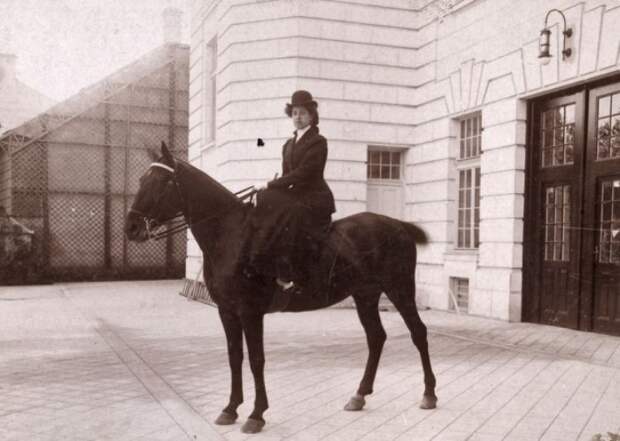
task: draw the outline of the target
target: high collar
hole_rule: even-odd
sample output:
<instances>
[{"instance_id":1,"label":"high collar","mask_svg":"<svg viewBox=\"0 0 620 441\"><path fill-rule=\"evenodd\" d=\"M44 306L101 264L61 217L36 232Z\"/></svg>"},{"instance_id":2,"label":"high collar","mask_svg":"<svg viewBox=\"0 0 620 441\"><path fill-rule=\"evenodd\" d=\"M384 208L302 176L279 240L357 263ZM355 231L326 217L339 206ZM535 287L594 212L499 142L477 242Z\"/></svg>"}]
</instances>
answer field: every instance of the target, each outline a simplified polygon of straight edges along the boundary
<instances>
[{"instance_id":1,"label":"high collar","mask_svg":"<svg viewBox=\"0 0 620 441\"><path fill-rule=\"evenodd\" d=\"M302 129L297 130L294 132L296 136L296 142L300 142L299 141L312 127L311 123L310 125L309 125Z\"/></svg>"}]
</instances>

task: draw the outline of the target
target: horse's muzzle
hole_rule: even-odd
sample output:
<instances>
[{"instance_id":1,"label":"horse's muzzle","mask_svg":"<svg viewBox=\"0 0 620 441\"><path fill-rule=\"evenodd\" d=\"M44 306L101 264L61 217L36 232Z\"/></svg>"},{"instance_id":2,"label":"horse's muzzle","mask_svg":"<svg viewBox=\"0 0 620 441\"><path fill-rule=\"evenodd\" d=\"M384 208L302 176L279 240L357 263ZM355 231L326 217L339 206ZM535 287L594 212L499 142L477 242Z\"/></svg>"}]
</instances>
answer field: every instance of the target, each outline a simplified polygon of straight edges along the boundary
<instances>
[{"instance_id":1,"label":"horse's muzzle","mask_svg":"<svg viewBox=\"0 0 620 441\"><path fill-rule=\"evenodd\" d=\"M130 241L142 242L146 241L149 237L148 233L144 219L140 217L134 213L128 213L125 224L125 233L127 237Z\"/></svg>"}]
</instances>

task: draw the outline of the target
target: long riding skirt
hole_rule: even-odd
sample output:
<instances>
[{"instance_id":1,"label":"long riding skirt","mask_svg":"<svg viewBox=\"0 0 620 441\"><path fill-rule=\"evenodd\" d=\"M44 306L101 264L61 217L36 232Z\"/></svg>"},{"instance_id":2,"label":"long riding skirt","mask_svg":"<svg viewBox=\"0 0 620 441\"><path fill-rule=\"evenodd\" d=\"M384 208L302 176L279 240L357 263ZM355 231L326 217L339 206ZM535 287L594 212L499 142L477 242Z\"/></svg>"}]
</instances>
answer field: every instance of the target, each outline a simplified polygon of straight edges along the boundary
<instances>
[{"instance_id":1,"label":"long riding skirt","mask_svg":"<svg viewBox=\"0 0 620 441\"><path fill-rule=\"evenodd\" d=\"M253 211L247 230L245 248L247 252L247 260L249 265L255 272L270 276L276 276L289 280L298 280L306 277L309 260L316 258L321 244L325 238L331 221L331 213L303 204L290 189L265 189L257 195L257 204Z\"/></svg>"}]
</instances>

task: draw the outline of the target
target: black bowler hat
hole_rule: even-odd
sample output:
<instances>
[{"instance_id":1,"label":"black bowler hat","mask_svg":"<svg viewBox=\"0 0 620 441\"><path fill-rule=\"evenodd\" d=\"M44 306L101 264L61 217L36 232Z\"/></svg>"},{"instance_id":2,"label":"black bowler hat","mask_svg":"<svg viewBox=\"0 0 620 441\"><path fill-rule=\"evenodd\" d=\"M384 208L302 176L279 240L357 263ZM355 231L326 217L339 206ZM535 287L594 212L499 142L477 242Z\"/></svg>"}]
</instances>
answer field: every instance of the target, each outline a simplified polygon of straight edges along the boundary
<instances>
[{"instance_id":1,"label":"black bowler hat","mask_svg":"<svg viewBox=\"0 0 620 441\"><path fill-rule=\"evenodd\" d=\"M317 102L313 98L310 92L303 90L298 90L293 93L291 100L291 103L287 105L291 107L302 106L306 106L310 105L317 106Z\"/></svg>"},{"instance_id":2,"label":"black bowler hat","mask_svg":"<svg viewBox=\"0 0 620 441\"><path fill-rule=\"evenodd\" d=\"M292 111L293 107L304 107L313 114L313 120L312 124L317 126L319 121L317 108L318 104L313 98L310 92L303 90L299 90L294 92L292 96L291 103L287 103L285 108L285 112L288 117L292 117Z\"/></svg>"}]
</instances>

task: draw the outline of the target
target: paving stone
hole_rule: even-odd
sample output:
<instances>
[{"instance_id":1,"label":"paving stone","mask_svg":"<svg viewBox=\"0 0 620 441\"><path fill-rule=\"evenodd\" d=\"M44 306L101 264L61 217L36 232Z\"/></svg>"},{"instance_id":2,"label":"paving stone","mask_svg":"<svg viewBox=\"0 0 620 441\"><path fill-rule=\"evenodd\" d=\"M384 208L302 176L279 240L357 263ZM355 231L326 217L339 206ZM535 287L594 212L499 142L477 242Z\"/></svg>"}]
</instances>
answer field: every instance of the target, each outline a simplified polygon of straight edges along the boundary
<instances>
[{"instance_id":1,"label":"paving stone","mask_svg":"<svg viewBox=\"0 0 620 441\"><path fill-rule=\"evenodd\" d=\"M221 437L235 441L324 440L328 441L421 440L546 440L591 439L593 434L620 430L620 338L525 323L509 323L436 311L420 312L428 328L431 358L437 379L438 409L424 410L417 408L424 387L419 355L400 316L394 310L380 313L388 335L374 388L362 412L345 412L342 408L359 384L367 357L366 340L354 310L334 309L306 313L304 321L291 314L274 314L265 319L266 381L271 407L265 414L267 424L261 433L249 436L239 429L253 408L254 386L246 359L243 376L245 401L239 409L239 421L231 426L209 426L229 399L229 376L225 337L215 309L178 297L181 281L74 284L39 287L24 287L34 298L26 302L10 302L8 314L1 316L0 351L0 440L45 440L185 441L192 439L191 420L172 416L192 414ZM164 395L153 381L167 388ZM0 297L13 293L0 288ZM46 317L38 322L27 317Z\"/></svg>"},{"instance_id":2,"label":"paving stone","mask_svg":"<svg viewBox=\"0 0 620 441\"><path fill-rule=\"evenodd\" d=\"M499 436L495 434L485 433L476 433L478 432L471 434L469 438L467 438L467 441L496 441L501 439L504 437L497 437Z\"/></svg>"}]
</instances>

